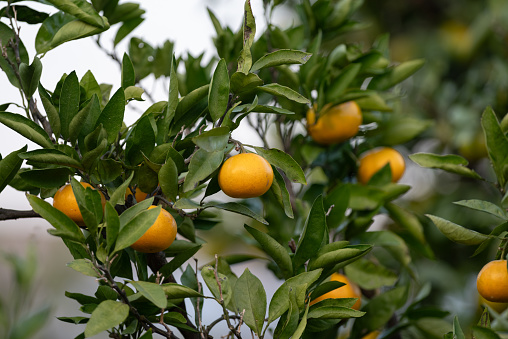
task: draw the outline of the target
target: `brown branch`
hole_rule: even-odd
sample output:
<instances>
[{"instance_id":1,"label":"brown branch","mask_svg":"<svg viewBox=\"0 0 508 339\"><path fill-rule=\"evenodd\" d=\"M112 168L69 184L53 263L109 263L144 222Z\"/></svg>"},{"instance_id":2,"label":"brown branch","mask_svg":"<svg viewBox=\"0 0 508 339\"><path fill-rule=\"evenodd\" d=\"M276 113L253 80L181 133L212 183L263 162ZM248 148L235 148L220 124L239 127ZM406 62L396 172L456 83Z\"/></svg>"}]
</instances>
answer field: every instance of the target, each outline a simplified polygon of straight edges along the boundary
<instances>
[{"instance_id":1,"label":"brown branch","mask_svg":"<svg viewBox=\"0 0 508 339\"><path fill-rule=\"evenodd\" d=\"M36 218L41 217L40 215L32 210L27 210L23 211L17 210L8 209L0 208L0 221L3 220L9 220L25 218Z\"/></svg>"}]
</instances>

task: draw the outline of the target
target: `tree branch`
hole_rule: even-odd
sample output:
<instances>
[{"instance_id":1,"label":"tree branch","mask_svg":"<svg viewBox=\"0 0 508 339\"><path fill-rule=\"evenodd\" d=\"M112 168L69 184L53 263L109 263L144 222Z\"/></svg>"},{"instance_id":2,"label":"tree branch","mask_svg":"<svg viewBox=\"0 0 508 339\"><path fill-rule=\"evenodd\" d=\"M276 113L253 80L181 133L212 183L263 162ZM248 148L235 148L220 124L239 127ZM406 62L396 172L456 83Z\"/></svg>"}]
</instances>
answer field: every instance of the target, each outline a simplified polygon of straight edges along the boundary
<instances>
[{"instance_id":1,"label":"tree branch","mask_svg":"<svg viewBox=\"0 0 508 339\"><path fill-rule=\"evenodd\" d=\"M3 220L9 220L25 218L36 218L41 217L41 216L32 210L21 211L17 210L8 209L0 208L0 221Z\"/></svg>"}]
</instances>

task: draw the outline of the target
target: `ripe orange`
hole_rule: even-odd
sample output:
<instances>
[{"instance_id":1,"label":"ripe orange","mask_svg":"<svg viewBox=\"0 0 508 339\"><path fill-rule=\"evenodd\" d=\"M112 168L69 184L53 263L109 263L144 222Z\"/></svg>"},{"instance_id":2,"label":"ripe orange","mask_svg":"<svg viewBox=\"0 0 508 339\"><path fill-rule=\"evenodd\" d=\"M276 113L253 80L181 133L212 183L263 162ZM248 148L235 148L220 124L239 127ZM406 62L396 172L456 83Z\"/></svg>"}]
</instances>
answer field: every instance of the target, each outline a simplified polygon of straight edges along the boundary
<instances>
[{"instance_id":1,"label":"ripe orange","mask_svg":"<svg viewBox=\"0 0 508 339\"><path fill-rule=\"evenodd\" d=\"M272 168L268 162L262 157L253 153L241 153L226 160L223 164L219 172L218 179L219 185L223 192L227 195L234 198L250 198L260 196L268 191L272 184L274 175Z\"/></svg>"},{"instance_id":2,"label":"ripe orange","mask_svg":"<svg viewBox=\"0 0 508 339\"><path fill-rule=\"evenodd\" d=\"M171 214L163 208L153 225L134 243L130 247L137 251L144 253L154 253L162 251L169 247L172 244L176 237L177 231L177 225L175 220ZM156 208L157 207L152 205L148 209Z\"/></svg>"},{"instance_id":3,"label":"ripe orange","mask_svg":"<svg viewBox=\"0 0 508 339\"><path fill-rule=\"evenodd\" d=\"M334 299L341 298L359 298L352 307L354 310L359 310L361 303L361 292L358 286L351 282L350 282L348 278L342 274L338 273L333 273L330 279L332 281L336 281L341 282L347 284L324 294L311 301L310 306L322 300L328 299L330 298Z\"/></svg>"},{"instance_id":4,"label":"ripe orange","mask_svg":"<svg viewBox=\"0 0 508 339\"><path fill-rule=\"evenodd\" d=\"M480 295L487 300L493 302L508 302L508 277L507 260L495 260L486 264L480 271L477 277L477 288Z\"/></svg>"},{"instance_id":5,"label":"ripe orange","mask_svg":"<svg viewBox=\"0 0 508 339\"><path fill-rule=\"evenodd\" d=\"M404 159L400 153L393 148L385 147L379 147L363 154L360 158L360 164L358 170L358 180L363 184L367 184L373 175L383 168L389 162L392 175L392 182L397 182L402 176L405 170L405 164Z\"/></svg>"},{"instance_id":6,"label":"ripe orange","mask_svg":"<svg viewBox=\"0 0 508 339\"><path fill-rule=\"evenodd\" d=\"M362 339L375 339L379 336L380 332L378 331L375 331L371 332L361 338Z\"/></svg>"},{"instance_id":7,"label":"ripe orange","mask_svg":"<svg viewBox=\"0 0 508 339\"><path fill-rule=\"evenodd\" d=\"M336 144L344 141L356 135L362 122L362 115L361 110L357 103L353 101L349 101L332 107L328 104L323 107L320 112L320 117L316 120L315 108L310 108L307 113L307 129L309 134L315 142L324 145Z\"/></svg>"},{"instance_id":8,"label":"ripe orange","mask_svg":"<svg viewBox=\"0 0 508 339\"><path fill-rule=\"evenodd\" d=\"M148 195L148 193L143 192L138 188L136 188L135 191L134 197L136 201L136 202L140 202L144 200L145 200ZM133 195L132 191L129 186L126 191L125 198L125 200L127 200L129 195Z\"/></svg>"},{"instance_id":9,"label":"ripe orange","mask_svg":"<svg viewBox=\"0 0 508 339\"><path fill-rule=\"evenodd\" d=\"M501 313L508 308L508 303L492 302L487 300L480 295L478 295L479 303L479 304L482 310L485 305L486 305L493 309L494 310L498 313Z\"/></svg>"},{"instance_id":10,"label":"ripe orange","mask_svg":"<svg viewBox=\"0 0 508 339\"><path fill-rule=\"evenodd\" d=\"M80 211L74 194L71 186L72 185L68 184L63 186L58 190L54 196L53 201L53 206L65 214L80 226L84 226L83 218ZM89 183L81 182L79 183L85 188L89 187L94 189ZM99 192L101 196L101 201L103 208L106 202L105 198L101 192Z\"/></svg>"}]
</instances>

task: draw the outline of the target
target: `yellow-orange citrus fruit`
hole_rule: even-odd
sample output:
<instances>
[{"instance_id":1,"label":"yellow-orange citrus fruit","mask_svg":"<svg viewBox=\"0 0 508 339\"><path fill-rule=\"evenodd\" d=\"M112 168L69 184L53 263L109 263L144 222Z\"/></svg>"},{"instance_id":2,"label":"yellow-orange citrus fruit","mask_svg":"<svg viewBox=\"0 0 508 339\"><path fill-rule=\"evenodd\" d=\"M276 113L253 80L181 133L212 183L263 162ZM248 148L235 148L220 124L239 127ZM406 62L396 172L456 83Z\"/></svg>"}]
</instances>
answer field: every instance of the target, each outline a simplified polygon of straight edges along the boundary
<instances>
[{"instance_id":1,"label":"yellow-orange citrus fruit","mask_svg":"<svg viewBox=\"0 0 508 339\"><path fill-rule=\"evenodd\" d=\"M405 170L405 164L403 156L399 152L392 148L386 147L379 147L363 154L360 158L360 163L357 176L360 183L367 184L373 175L383 168L389 162L392 175L392 182L397 182L402 176Z\"/></svg>"},{"instance_id":2,"label":"yellow-orange citrus fruit","mask_svg":"<svg viewBox=\"0 0 508 339\"><path fill-rule=\"evenodd\" d=\"M375 339L379 336L380 332L378 331L375 331L371 332L361 338L362 339Z\"/></svg>"},{"instance_id":3,"label":"yellow-orange citrus fruit","mask_svg":"<svg viewBox=\"0 0 508 339\"><path fill-rule=\"evenodd\" d=\"M486 264L480 271L477 277L477 288L480 295L485 299L492 302L508 302L508 277L507 260L495 260Z\"/></svg>"},{"instance_id":4,"label":"yellow-orange citrus fruit","mask_svg":"<svg viewBox=\"0 0 508 339\"><path fill-rule=\"evenodd\" d=\"M262 157L253 153L241 153L226 160L219 171L218 179L219 185L223 192L227 195L234 198L250 198L260 196L268 191L272 184L274 175L272 168L268 162Z\"/></svg>"},{"instance_id":5,"label":"yellow-orange citrus fruit","mask_svg":"<svg viewBox=\"0 0 508 339\"><path fill-rule=\"evenodd\" d=\"M325 105L320 112L320 117L316 120L315 108L310 108L307 113L307 129L309 134L314 141L323 145L327 145L339 143L349 139L357 134L362 121L362 115L361 110L357 103L353 101L349 101L332 107L329 105Z\"/></svg>"},{"instance_id":6,"label":"yellow-orange citrus fruit","mask_svg":"<svg viewBox=\"0 0 508 339\"><path fill-rule=\"evenodd\" d=\"M55 194L53 200L53 206L65 214L80 226L83 226L84 224L83 218L80 211L71 185L67 183L67 185L61 187ZM89 183L81 182L79 183L85 188L89 187L94 189ZM101 192L100 192L102 206L104 206L106 202L105 198Z\"/></svg>"},{"instance_id":7,"label":"yellow-orange citrus fruit","mask_svg":"<svg viewBox=\"0 0 508 339\"><path fill-rule=\"evenodd\" d=\"M176 237L177 231L177 225L175 220L171 214L163 208L154 223L136 242L131 245L131 248L139 252L146 253L154 253L162 251L169 247L172 244ZM158 206L150 206L148 209L156 208Z\"/></svg>"},{"instance_id":8,"label":"yellow-orange citrus fruit","mask_svg":"<svg viewBox=\"0 0 508 339\"><path fill-rule=\"evenodd\" d=\"M333 273L330 279L332 281L336 281L341 282L347 284L324 294L311 301L310 306L322 300L328 299L347 298L359 298L352 307L353 309L358 310L361 305L361 292L358 286L351 282L350 282L348 278L342 274L338 273Z\"/></svg>"},{"instance_id":9,"label":"yellow-orange citrus fruit","mask_svg":"<svg viewBox=\"0 0 508 339\"><path fill-rule=\"evenodd\" d=\"M496 302L492 302L487 300L480 295L478 296L479 304L483 310L483 308L486 305L493 309L494 310L498 313L501 313L508 308L508 303Z\"/></svg>"},{"instance_id":10,"label":"yellow-orange citrus fruit","mask_svg":"<svg viewBox=\"0 0 508 339\"><path fill-rule=\"evenodd\" d=\"M145 200L148 195L148 193L143 192L138 188L136 188L135 191L134 197L136 201L136 202L140 202L144 200ZM132 192L132 190L128 187L126 191L125 199L127 200L127 199L129 195L133 195Z\"/></svg>"}]
</instances>

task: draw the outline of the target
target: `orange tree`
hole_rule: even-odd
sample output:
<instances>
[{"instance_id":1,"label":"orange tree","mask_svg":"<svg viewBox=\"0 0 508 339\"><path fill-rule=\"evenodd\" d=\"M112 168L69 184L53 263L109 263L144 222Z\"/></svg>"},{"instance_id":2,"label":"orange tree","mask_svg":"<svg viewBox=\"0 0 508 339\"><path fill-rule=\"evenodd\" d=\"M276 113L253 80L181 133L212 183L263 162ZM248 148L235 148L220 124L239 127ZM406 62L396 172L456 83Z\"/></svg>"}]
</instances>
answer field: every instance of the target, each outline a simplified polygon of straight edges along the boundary
<instances>
[{"instance_id":1,"label":"orange tree","mask_svg":"<svg viewBox=\"0 0 508 339\"><path fill-rule=\"evenodd\" d=\"M129 36L142 21L143 10L136 4L113 1L41 0L59 11L52 15L8 2L0 26L1 55L0 66L9 80L21 92L20 114L10 102L0 105L0 123L41 147L27 152L27 147L13 151L0 161L0 189L9 185L25 193L33 211L0 210L0 218L43 217L53 226L48 232L61 239L74 259L68 266L99 281L95 296L66 292L67 297L78 301L85 316L63 316L58 319L83 326L82 339L106 331L114 338L151 338L154 333L167 338L209 338L216 323L225 322L228 337L242 338L247 328L261 338L335 337L338 332L356 339L372 333L399 338L407 334L421 337L438 336L446 312L421 308L420 303L430 292L429 286L418 283L412 261L412 253L433 257L418 217L394 201L411 188L397 182L405 166L378 159L379 168L357 179L361 155L377 147L399 148L418 137L430 124L397 110L402 94L400 83L424 65L421 59L393 65L389 59L388 36L381 36L368 48L352 41L354 32L364 27L354 16L362 1L303 0L286 8L297 12L301 23L284 30L271 21L272 13L283 1L263 1L268 29L255 41L256 25L249 0L245 4L241 30L228 28L209 10L215 32L216 57L204 66L200 57L174 55L171 41L155 48L139 38L131 37L128 51L119 59L115 50L106 52L120 65L121 88L98 84L92 72L64 74L52 90L40 82L44 55L68 41L94 36L101 49L101 33L117 25L114 46ZM230 269L235 263L258 258L250 254L216 255L212 263L199 267L187 262L202 248L201 230L209 230L222 220L221 209L250 218L240 240L261 249L268 260L268 267L282 282L269 301L262 281L247 268L239 277ZM146 93L153 103L131 126L124 123L124 112L132 100L142 100L142 81L150 75L169 80L168 97L158 102ZM328 298L311 302L345 284L329 277L340 271L361 288L361 310L356 310L356 298ZM69 202L57 207L44 201L68 183L83 221L73 221L68 215ZM29 58L18 27L23 21L41 25L35 40L37 55ZM142 239L155 240L172 232L176 222L178 236L169 240L170 246L156 253L134 245ZM250 125L263 144L248 146L230 135L242 123ZM346 137L318 139L332 124L351 126ZM203 323L203 304L217 303L221 310L212 323ZM241 200L218 201L217 194L225 185L241 189L241 194L228 194ZM387 214L395 222L389 227L367 231L379 214ZM346 120L332 116L336 110L348 110ZM172 215L159 220L162 209ZM138 200L137 192L148 193ZM183 272L177 282L175 271ZM211 293L204 293L203 281Z\"/></svg>"}]
</instances>

